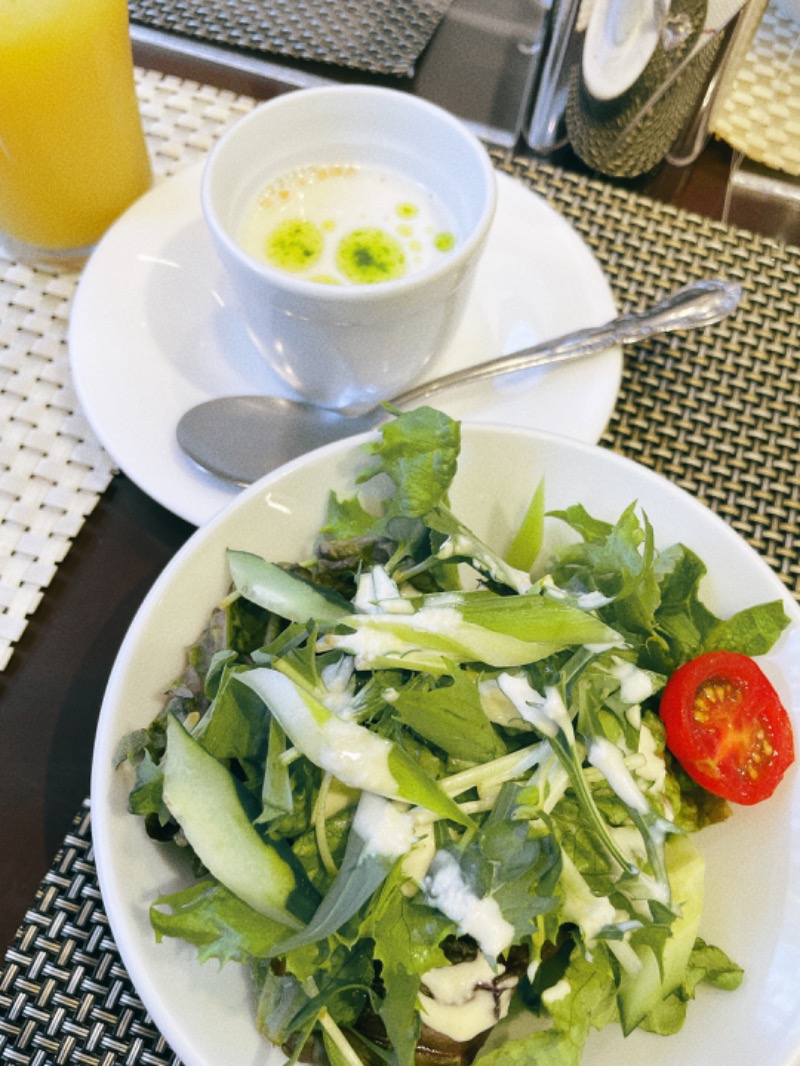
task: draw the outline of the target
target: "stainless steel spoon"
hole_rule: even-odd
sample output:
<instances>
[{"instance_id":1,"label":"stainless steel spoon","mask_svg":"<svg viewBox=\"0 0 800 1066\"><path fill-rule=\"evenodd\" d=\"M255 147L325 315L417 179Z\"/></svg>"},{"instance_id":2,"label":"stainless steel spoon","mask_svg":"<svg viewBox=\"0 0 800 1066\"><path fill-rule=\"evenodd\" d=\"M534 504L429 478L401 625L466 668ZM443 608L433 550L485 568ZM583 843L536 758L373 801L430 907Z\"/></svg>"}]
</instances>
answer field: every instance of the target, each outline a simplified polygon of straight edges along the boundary
<instances>
[{"instance_id":1,"label":"stainless steel spoon","mask_svg":"<svg viewBox=\"0 0 800 1066\"><path fill-rule=\"evenodd\" d=\"M178 443L187 455L203 469L228 482L245 486L291 459L324 444L372 429L392 417L382 406L358 414L332 410L276 396L237 396L217 398L197 405L182 416L176 430ZM427 381L393 398L390 403L401 409L412 407L449 388L552 363L583 358L618 345L640 341L657 334L712 325L733 311L741 298L741 285L717 279L709 279L679 289L648 310L626 314L598 327L587 328Z\"/></svg>"}]
</instances>

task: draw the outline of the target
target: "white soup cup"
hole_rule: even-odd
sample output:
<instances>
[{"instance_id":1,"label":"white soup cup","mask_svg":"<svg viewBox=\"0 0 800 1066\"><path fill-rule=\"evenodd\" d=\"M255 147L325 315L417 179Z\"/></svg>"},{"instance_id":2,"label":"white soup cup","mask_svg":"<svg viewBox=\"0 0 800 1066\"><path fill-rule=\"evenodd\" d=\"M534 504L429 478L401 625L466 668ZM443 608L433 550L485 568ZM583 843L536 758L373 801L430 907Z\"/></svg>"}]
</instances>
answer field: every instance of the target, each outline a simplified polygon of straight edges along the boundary
<instances>
[{"instance_id":1,"label":"white soup cup","mask_svg":"<svg viewBox=\"0 0 800 1066\"><path fill-rule=\"evenodd\" d=\"M302 399L330 408L363 410L393 396L417 380L443 350L463 315L479 257L488 235L496 205L495 175L487 151L461 121L437 106L402 91L370 86L338 86L290 91L252 110L224 135L209 156L203 176L202 203L204 216L252 340L277 373ZM324 284L261 262L241 248L240 234L243 218L268 182L296 169L332 164L377 167L400 173L426 189L443 208L453 224L456 246L418 271L372 284Z\"/></svg>"}]
</instances>

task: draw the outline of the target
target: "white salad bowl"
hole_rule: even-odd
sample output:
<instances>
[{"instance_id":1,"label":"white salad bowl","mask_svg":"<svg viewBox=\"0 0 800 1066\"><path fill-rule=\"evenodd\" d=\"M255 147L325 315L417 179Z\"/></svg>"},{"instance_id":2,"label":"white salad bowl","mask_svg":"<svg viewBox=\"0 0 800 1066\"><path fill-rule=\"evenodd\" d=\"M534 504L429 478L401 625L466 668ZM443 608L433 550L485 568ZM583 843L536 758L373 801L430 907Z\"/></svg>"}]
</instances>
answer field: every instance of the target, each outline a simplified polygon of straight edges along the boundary
<instances>
[{"instance_id":1,"label":"white salad bowl","mask_svg":"<svg viewBox=\"0 0 800 1066\"><path fill-rule=\"evenodd\" d=\"M283 1055L258 1036L249 974L239 965L198 964L194 947L170 939L157 945L148 920L149 905L159 896L182 885L166 851L147 838L142 821L126 811L131 779L127 769L113 770L113 754L122 735L148 724L160 709L163 691L182 671L184 647L194 641L227 587L226 548L250 549L275 561L298 559L308 552L324 514L328 489L353 495L353 473L365 461L359 438L331 445L288 465L251 487L192 537L159 578L138 613L123 644L109 682L98 725L91 790L93 839L100 885L113 934L134 985L159 1029L185 1066L245 1066L283 1062ZM800 1062L800 778L792 768L770 801L751 808L739 807L728 821L702 831L696 839L707 862L706 899L700 933L745 968L744 984L734 993L700 988L680 1034L664 1038L637 1031L625 1040L616 1025L591 1035L582 1061L587 1066L617 1066L617 1062L706 1066L713 1061L730 1066L789 1066ZM644 468L609 451L534 431L476 425L462 427L462 454L450 501L456 514L495 547L504 550L541 477L545 477L547 510L582 503L592 515L612 521L635 499L651 520L660 547L680 540L704 559L709 571L703 590L705 601L722 617L760 601L782 599L792 624L762 663L800 729L800 609L768 566L730 527L683 491ZM547 524L549 544L563 526Z\"/></svg>"}]
</instances>

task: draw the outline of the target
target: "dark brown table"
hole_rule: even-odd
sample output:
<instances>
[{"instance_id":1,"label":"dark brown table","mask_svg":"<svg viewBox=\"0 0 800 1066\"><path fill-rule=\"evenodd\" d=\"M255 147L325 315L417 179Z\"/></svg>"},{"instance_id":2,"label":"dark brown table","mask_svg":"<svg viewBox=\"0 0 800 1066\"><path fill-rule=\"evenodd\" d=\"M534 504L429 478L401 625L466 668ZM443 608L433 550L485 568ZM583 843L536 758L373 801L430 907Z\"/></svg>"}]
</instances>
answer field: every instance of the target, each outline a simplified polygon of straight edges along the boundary
<instances>
[{"instance_id":1,"label":"dark brown table","mask_svg":"<svg viewBox=\"0 0 800 1066\"><path fill-rule=\"evenodd\" d=\"M10 943L79 806L87 795L94 729L107 679L123 635L151 583L192 532L192 528L147 498L123 474L116 477L84 525L15 650L7 669L0 679L0 943ZM631 186L656 198L718 219L723 217L732 153L724 144L710 143L698 161L681 172L667 166ZM262 98L275 91L269 80L175 57L144 46L135 55L141 65L188 76ZM787 198L755 199L740 202L736 222L757 232L800 244L798 211ZM567 157L560 162L579 167Z\"/></svg>"}]
</instances>

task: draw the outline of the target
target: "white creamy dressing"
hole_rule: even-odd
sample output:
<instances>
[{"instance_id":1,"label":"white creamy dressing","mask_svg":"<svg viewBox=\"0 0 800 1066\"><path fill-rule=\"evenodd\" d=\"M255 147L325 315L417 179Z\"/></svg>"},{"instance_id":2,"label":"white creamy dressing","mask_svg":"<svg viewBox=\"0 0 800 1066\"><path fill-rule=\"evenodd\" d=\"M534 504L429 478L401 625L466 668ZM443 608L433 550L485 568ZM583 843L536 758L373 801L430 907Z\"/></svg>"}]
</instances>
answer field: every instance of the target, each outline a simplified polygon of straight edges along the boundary
<instances>
[{"instance_id":1,"label":"white creamy dressing","mask_svg":"<svg viewBox=\"0 0 800 1066\"><path fill-rule=\"evenodd\" d=\"M402 871L406 879L401 886L401 891L408 897L415 895L420 889L436 852L436 845L434 823L424 817L417 819L415 811L414 826L416 841L413 847L404 856L402 862Z\"/></svg>"},{"instance_id":2,"label":"white creamy dressing","mask_svg":"<svg viewBox=\"0 0 800 1066\"><path fill-rule=\"evenodd\" d=\"M598 590L594 590L576 594L562 588L555 583L552 575L548 574L541 579L541 586L546 595L551 599L561 601L568 601L580 609L586 611L596 610L612 602L613 598L603 594Z\"/></svg>"},{"instance_id":3,"label":"white creamy dressing","mask_svg":"<svg viewBox=\"0 0 800 1066\"><path fill-rule=\"evenodd\" d=\"M648 814L650 810L649 804L639 788L625 762L624 753L614 744L605 737L592 737L589 741L587 756L589 763L603 775L614 792L628 808L642 814Z\"/></svg>"},{"instance_id":4,"label":"white creamy dressing","mask_svg":"<svg viewBox=\"0 0 800 1066\"><path fill-rule=\"evenodd\" d=\"M322 651L333 648L341 648L353 656L356 669L369 669L373 663L389 655L397 655L399 642L396 635L386 630L357 623L356 618L350 617L346 622L357 625L354 631L346 634L328 634L318 642L318 650Z\"/></svg>"},{"instance_id":5,"label":"white creamy dressing","mask_svg":"<svg viewBox=\"0 0 800 1066\"><path fill-rule=\"evenodd\" d=\"M354 689L352 682L355 667L353 659L347 656L341 658L324 666L320 671L320 679L325 689L322 701L328 710L340 717L347 718L352 711L352 700Z\"/></svg>"},{"instance_id":6,"label":"white creamy dressing","mask_svg":"<svg viewBox=\"0 0 800 1066\"><path fill-rule=\"evenodd\" d=\"M440 547L437 553L437 558L444 560L457 556L471 556L474 543L472 539L457 533L449 536Z\"/></svg>"},{"instance_id":7,"label":"white creamy dressing","mask_svg":"<svg viewBox=\"0 0 800 1066\"><path fill-rule=\"evenodd\" d=\"M327 691L332 694L338 694L347 690L354 673L353 660L343 657L336 661L326 664L320 671L320 677Z\"/></svg>"},{"instance_id":8,"label":"white creamy dressing","mask_svg":"<svg viewBox=\"0 0 800 1066\"><path fill-rule=\"evenodd\" d=\"M390 656L396 657L402 653L404 643L408 644L411 638L403 634L403 630L411 631L411 634L428 632L440 635L456 634L464 624L460 612L453 607L435 606L410 613L400 612L398 623L384 626L377 620L386 617L387 612L352 615L347 618L345 624L354 628L352 632L345 634L328 634L318 643L320 648L342 648L354 656L356 669L369 669L373 663Z\"/></svg>"},{"instance_id":9,"label":"white creamy dressing","mask_svg":"<svg viewBox=\"0 0 800 1066\"><path fill-rule=\"evenodd\" d=\"M352 602L358 613L367 615L384 613L397 614L409 614L414 612L413 605L408 598L403 597L396 583L380 565L360 574L355 597Z\"/></svg>"},{"instance_id":10,"label":"white creamy dressing","mask_svg":"<svg viewBox=\"0 0 800 1066\"><path fill-rule=\"evenodd\" d=\"M479 680L477 687L481 706L488 719L492 722L505 728L525 729L528 725L522 718L512 701L505 695L494 678Z\"/></svg>"},{"instance_id":11,"label":"white creamy dressing","mask_svg":"<svg viewBox=\"0 0 800 1066\"><path fill-rule=\"evenodd\" d=\"M456 859L449 852L438 850L422 885L428 902L457 924L460 934L472 936L486 956L495 959L513 943L515 928L504 918L496 900L491 897L479 898L466 883Z\"/></svg>"},{"instance_id":12,"label":"white creamy dressing","mask_svg":"<svg viewBox=\"0 0 800 1066\"><path fill-rule=\"evenodd\" d=\"M488 547L485 552L484 561L488 572L491 577L506 584L520 594L526 593L533 587L533 583L528 573L498 560L499 565L495 566L490 565L494 555ZM437 558L444 560L454 557L474 557L475 539L456 533L448 537L437 552Z\"/></svg>"},{"instance_id":13,"label":"white creamy dressing","mask_svg":"<svg viewBox=\"0 0 800 1066\"><path fill-rule=\"evenodd\" d=\"M625 647L625 640L620 636L618 640L602 643L588 643L584 645L587 650L595 655L599 655L607 651L620 647Z\"/></svg>"},{"instance_id":14,"label":"white creamy dressing","mask_svg":"<svg viewBox=\"0 0 800 1066\"><path fill-rule=\"evenodd\" d=\"M661 753L658 749L654 735L644 722L639 729L639 736L638 751L630 757L629 762L631 769L635 771L637 777L650 783L649 789L659 794L663 793L666 781L666 763Z\"/></svg>"},{"instance_id":15,"label":"white creamy dressing","mask_svg":"<svg viewBox=\"0 0 800 1066\"><path fill-rule=\"evenodd\" d=\"M598 609L612 602L613 598L604 595L598 590L594 590L579 595L574 601L576 606L582 610L589 611Z\"/></svg>"},{"instance_id":16,"label":"white creamy dressing","mask_svg":"<svg viewBox=\"0 0 800 1066\"><path fill-rule=\"evenodd\" d=\"M391 742L357 725L334 717L328 720L321 729L322 740L314 761L322 768L352 787L389 796L398 795L398 784L389 768L389 755L392 749Z\"/></svg>"},{"instance_id":17,"label":"white creamy dressing","mask_svg":"<svg viewBox=\"0 0 800 1066\"><path fill-rule=\"evenodd\" d=\"M504 972L502 966L496 973L483 955L478 954L474 960L433 969L423 974L422 983L428 994L423 990L419 997L422 1021L432 1029L458 1042L468 1041L478 1034L493 1026L507 1014L514 989L518 982L517 978Z\"/></svg>"},{"instance_id":18,"label":"white creamy dressing","mask_svg":"<svg viewBox=\"0 0 800 1066\"><path fill-rule=\"evenodd\" d=\"M567 998L571 991L571 986L567 978L563 978L543 991L541 997L544 1004L549 1006L563 999Z\"/></svg>"},{"instance_id":19,"label":"white creamy dressing","mask_svg":"<svg viewBox=\"0 0 800 1066\"><path fill-rule=\"evenodd\" d=\"M457 633L460 627L464 625L463 617L456 608L447 606L425 607L413 615L407 622L413 629L422 632L430 632L440 634L452 634Z\"/></svg>"},{"instance_id":20,"label":"white creamy dressing","mask_svg":"<svg viewBox=\"0 0 800 1066\"><path fill-rule=\"evenodd\" d=\"M633 663L613 656L611 672L620 682L620 694L623 701L631 705L640 704L654 693L653 682L649 674L642 670Z\"/></svg>"},{"instance_id":21,"label":"white creamy dressing","mask_svg":"<svg viewBox=\"0 0 800 1066\"><path fill-rule=\"evenodd\" d=\"M641 726L642 718L642 712L641 705L637 703L638 704L631 704L625 711L625 719L633 728L638 730Z\"/></svg>"},{"instance_id":22,"label":"white creamy dressing","mask_svg":"<svg viewBox=\"0 0 800 1066\"><path fill-rule=\"evenodd\" d=\"M537 692L525 677L504 673L498 676L498 684L502 691L511 701L525 720L545 736L551 739L555 738L560 730L567 738L570 743L574 743L574 730L568 711L558 690L553 687L548 687L543 695Z\"/></svg>"},{"instance_id":23,"label":"white creamy dressing","mask_svg":"<svg viewBox=\"0 0 800 1066\"><path fill-rule=\"evenodd\" d=\"M406 854L413 848L416 841L413 813L401 810L399 806L386 798L365 791L361 796L353 820L352 829L364 843L366 854L383 858L396 859Z\"/></svg>"}]
</instances>

